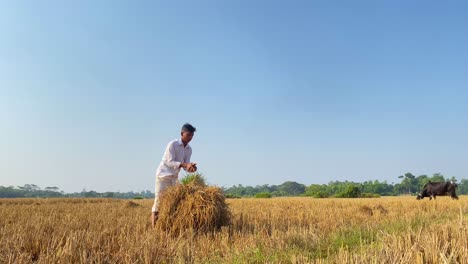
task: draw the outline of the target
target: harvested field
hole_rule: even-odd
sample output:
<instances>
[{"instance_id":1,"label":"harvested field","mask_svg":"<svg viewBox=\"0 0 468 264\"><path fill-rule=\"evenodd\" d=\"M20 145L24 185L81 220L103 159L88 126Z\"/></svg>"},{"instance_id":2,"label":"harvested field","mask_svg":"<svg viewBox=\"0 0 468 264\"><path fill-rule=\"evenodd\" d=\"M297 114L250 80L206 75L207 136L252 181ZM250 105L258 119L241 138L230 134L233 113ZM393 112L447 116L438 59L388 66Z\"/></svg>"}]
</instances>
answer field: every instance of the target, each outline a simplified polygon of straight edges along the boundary
<instances>
[{"instance_id":1,"label":"harvested field","mask_svg":"<svg viewBox=\"0 0 468 264\"><path fill-rule=\"evenodd\" d=\"M302 198L242 199L227 200L232 213L231 226L222 227L219 232L207 233L197 233L192 230L187 230L176 237L152 228L149 220L152 200L133 200L101 199L0 199L0 263L49 263L53 262L70 263L286 263L468 263L468 197L462 195L457 202L444 196L434 201L416 201L414 197L389 197L370 199L324 199Z\"/></svg>"}]
</instances>

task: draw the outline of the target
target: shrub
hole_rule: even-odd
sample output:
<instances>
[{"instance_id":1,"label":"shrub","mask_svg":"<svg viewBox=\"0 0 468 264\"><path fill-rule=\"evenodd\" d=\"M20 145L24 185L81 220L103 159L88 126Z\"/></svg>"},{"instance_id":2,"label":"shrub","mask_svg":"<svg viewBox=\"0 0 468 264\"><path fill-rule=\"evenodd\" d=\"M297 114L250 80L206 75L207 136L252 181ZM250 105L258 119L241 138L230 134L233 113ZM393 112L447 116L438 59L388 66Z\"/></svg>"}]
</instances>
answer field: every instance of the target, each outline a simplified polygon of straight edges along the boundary
<instances>
[{"instance_id":1,"label":"shrub","mask_svg":"<svg viewBox=\"0 0 468 264\"><path fill-rule=\"evenodd\" d=\"M268 192L259 192L261 193L257 193L255 196L255 198L270 198L273 196Z\"/></svg>"},{"instance_id":2,"label":"shrub","mask_svg":"<svg viewBox=\"0 0 468 264\"><path fill-rule=\"evenodd\" d=\"M380 194L372 193L362 193L360 197L363 198L379 198L381 197Z\"/></svg>"},{"instance_id":3,"label":"shrub","mask_svg":"<svg viewBox=\"0 0 468 264\"><path fill-rule=\"evenodd\" d=\"M315 193L314 194L313 192L312 197L317 198L328 198L330 196L327 192L321 191Z\"/></svg>"},{"instance_id":4,"label":"shrub","mask_svg":"<svg viewBox=\"0 0 468 264\"><path fill-rule=\"evenodd\" d=\"M232 194L225 194L226 199L227 198L234 199L242 198L240 196Z\"/></svg>"}]
</instances>

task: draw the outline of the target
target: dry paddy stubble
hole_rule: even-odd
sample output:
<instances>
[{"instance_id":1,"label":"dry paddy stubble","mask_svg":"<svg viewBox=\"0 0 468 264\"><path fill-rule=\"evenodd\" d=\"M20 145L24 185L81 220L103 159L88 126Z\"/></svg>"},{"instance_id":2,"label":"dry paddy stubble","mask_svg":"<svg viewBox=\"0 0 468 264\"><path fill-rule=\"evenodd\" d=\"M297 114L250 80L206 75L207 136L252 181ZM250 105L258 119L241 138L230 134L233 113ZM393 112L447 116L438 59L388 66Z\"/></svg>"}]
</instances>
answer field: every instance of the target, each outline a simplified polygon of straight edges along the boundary
<instances>
[{"instance_id":1,"label":"dry paddy stubble","mask_svg":"<svg viewBox=\"0 0 468 264\"><path fill-rule=\"evenodd\" d=\"M232 214L232 224L215 233L199 234L190 229L178 236L172 236L151 228L149 219L152 200L80 199L0 199L0 263L203 263L468 263L468 197L462 196L457 202L442 196L435 201L416 201L414 197L388 197L372 199L323 199L301 198L245 199L228 200Z\"/></svg>"}]
</instances>

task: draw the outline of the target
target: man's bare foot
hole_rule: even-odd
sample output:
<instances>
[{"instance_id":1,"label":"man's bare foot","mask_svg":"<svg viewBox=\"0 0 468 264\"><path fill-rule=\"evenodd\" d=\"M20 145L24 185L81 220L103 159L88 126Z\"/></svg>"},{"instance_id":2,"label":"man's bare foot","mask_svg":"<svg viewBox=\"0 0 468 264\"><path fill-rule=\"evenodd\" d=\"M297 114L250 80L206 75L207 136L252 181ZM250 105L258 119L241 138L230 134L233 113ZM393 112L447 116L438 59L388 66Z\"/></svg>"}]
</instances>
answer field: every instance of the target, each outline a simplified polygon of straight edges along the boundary
<instances>
[{"instance_id":1,"label":"man's bare foot","mask_svg":"<svg viewBox=\"0 0 468 264\"><path fill-rule=\"evenodd\" d=\"M154 229L157 220L158 218L158 212L152 212L151 217L152 226Z\"/></svg>"}]
</instances>

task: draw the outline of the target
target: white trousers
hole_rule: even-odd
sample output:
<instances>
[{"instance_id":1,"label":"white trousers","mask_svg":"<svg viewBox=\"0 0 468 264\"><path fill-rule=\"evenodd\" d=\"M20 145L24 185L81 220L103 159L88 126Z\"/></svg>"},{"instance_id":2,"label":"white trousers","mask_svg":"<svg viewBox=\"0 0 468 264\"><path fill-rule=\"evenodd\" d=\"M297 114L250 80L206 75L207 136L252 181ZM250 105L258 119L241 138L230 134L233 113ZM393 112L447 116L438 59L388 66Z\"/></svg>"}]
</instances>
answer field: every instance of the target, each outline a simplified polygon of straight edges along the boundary
<instances>
[{"instance_id":1,"label":"white trousers","mask_svg":"<svg viewBox=\"0 0 468 264\"><path fill-rule=\"evenodd\" d=\"M155 192L155 196L154 203L152 208L152 212L158 212L159 206L159 197L168 187L173 186L177 184L177 177L166 177L164 178L156 177Z\"/></svg>"}]
</instances>

